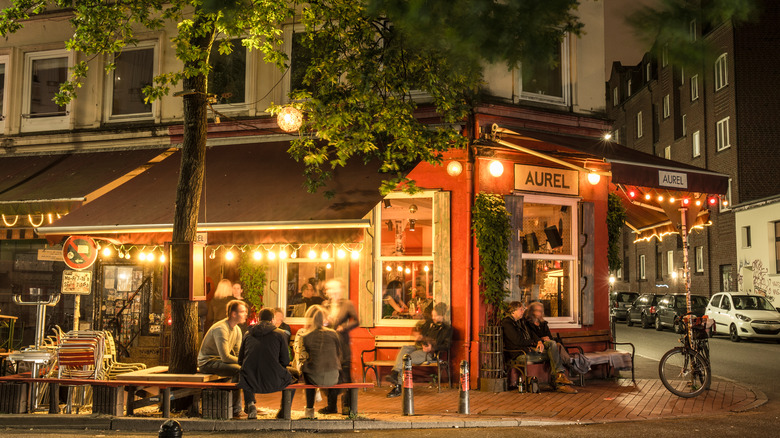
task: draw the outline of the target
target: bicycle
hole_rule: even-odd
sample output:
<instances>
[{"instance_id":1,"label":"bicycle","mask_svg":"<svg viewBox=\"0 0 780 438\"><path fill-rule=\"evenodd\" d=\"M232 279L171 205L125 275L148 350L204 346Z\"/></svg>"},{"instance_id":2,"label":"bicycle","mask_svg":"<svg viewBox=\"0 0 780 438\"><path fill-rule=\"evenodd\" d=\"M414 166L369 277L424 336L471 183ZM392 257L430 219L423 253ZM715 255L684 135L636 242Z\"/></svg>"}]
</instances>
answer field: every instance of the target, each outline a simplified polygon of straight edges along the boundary
<instances>
[{"instance_id":1,"label":"bicycle","mask_svg":"<svg viewBox=\"0 0 780 438\"><path fill-rule=\"evenodd\" d=\"M706 316L697 317L690 312L681 318L680 322L683 328L683 333L680 340L682 346L674 348L665 353L659 364L659 376L664 386L671 392L679 397L688 398L695 397L709 389L711 381L711 373L708 338L712 326Z\"/></svg>"}]
</instances>

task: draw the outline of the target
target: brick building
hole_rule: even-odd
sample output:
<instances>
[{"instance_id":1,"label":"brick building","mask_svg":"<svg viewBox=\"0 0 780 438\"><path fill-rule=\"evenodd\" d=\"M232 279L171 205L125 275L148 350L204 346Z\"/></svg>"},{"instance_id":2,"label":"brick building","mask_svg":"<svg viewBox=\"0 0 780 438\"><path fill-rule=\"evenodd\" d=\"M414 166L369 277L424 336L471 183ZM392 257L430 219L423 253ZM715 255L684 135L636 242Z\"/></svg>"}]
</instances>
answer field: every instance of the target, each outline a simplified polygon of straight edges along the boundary
<instances>
[{"instance_id":1,"label":"brick building","mask_svg":"<svg viewBox=\"0 0 780 438\"><path fill-rule=\"evenodd\" d=\"M713 51L698 71L687 71L670 63L664 48L645 55L639 64L628 67L615 62L607 86L607 112L613 123L614 141L632 148L730 176L729 192L726 199L730 205L741 204L780 193L780 182L775 176L780 163L777 147L780 129L773 119L780 108L780 92L775 85L780 77L778 52L780 4L765 1L756 21L737 26L729 22L710 28L704 28L695 20L689 23L689 39L705 39ZM693 232L690 237L690 261L692 292L705 295L720 291L737 289L739 267L734 212L730 207L722 206L710 209L711 226ZM615 289L642 292L664 291L680 292L685 289L681 274L683 265L681 238L674 234L635 243L633 231L625 227L622 245L624 267L616 276Z\"/></svg>"}]
</instances>

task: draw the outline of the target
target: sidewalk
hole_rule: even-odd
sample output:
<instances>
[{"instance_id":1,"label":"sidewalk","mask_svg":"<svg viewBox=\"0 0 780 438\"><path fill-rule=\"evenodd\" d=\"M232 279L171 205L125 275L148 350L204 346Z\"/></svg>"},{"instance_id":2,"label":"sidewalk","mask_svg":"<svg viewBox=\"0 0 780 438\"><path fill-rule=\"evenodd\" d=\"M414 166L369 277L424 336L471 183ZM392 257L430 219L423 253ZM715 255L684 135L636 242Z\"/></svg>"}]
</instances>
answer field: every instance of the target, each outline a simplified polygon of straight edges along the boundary
<instances>
[{"instance_id":1,"label":"sidewalk","mask_svg":"<svg viewBox=\"0 0 780 438\"><path fill-rule=\"evenodd\" d=\"M258 420L237 420L223 421L183 418L177 418L185 431L278 430L364 430L432 428L498 427L580 424L688 417L742 411L758 407L766 401L766 397L761 393L730 382L713 382L712 387L706 395L690 399L679 398L668 392L658 380L642 379L634 386L630 380L608 381L590 381L574 395L549 392L537 394L521 394L510 392L496 394L474 391L470 393L471 416L457 414L458 390L443 390L440 394L433 388L415 388L415 416L408 417L402 416L401 398L386 399L387 386L360 392L359 402L360 418L352 419L339 415L318 415L318 420L303 420L304 395L296 393L293 403L293 421L273 419L280 402L280 394L257 396ZM52 415L40 413L33 415L0 415L0 427L53 429L69 428L116 430L157 431L162 421L159 416L126 418L90 415Z\"/></svg>"}]
</instances>

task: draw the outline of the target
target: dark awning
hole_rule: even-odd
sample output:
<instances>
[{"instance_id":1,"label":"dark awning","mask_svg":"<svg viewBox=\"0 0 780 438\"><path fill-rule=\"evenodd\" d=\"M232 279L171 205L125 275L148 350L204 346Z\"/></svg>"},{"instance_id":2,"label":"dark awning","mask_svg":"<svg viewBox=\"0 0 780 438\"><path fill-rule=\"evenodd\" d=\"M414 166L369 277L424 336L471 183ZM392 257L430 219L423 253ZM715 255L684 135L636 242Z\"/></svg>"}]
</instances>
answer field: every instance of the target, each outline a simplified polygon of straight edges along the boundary
<instances>
[{"instance_id":1,"label":"dark awning","mask_svg":"<svg viewBox=\"0 0 780 438\"><path fill-rule=\"evenodd\" d=\"M510 133L505 136L512 142L524 143L530 148L542 150L553 156L574 158L582 160L590 158L610 163L612 182L619 184L720 195L727 194L729 176L686 164L669 160L626 147L619 144L598 138L530 131L523 130L520 134Z\"/></svg>"},{"instance_id":2,"label":"dark awning","mask_svg":"<svg viewBox=\"0 0 780 438\"><path fill-rule=\"evenodd\" d=\"M212 243L212 232L221 234L220 240L241 238L233 243L251 243L247 231L254 231L251 240L263 239L257 235L286 232L288 239L311 238L315 230L344 230L343 235L369 225L368 220L362 219L383 199L378 190L384 175L377 172L378 167L355 162L334 170L332 182L318 193L308 193L304 187L304 167L289 156L289 142L278 142L211 147L207 150L204 190L200 208L198 231L209 232L209 242ZM132 180L49 226L38 228L39 234L52 235L84 234L109 236L123 242L160 243L169 238L172 228L176 190L181 155L177 152ZM324 196L327 190L332 196Z\"/></svg>"},{"instance_id":3,"label":"dark awning","mask_svg":"<svg viewBox=\"0 0 780 438\"><path fill-rule=\"evenodd\" d=\"M90 201L109 189L127 180L157 158L166 154L166 149L145 149L116 151L4 157L0 159L0 211L11 223L17 215L66 214L83 203Z\"/></svg>"}]
</instances>

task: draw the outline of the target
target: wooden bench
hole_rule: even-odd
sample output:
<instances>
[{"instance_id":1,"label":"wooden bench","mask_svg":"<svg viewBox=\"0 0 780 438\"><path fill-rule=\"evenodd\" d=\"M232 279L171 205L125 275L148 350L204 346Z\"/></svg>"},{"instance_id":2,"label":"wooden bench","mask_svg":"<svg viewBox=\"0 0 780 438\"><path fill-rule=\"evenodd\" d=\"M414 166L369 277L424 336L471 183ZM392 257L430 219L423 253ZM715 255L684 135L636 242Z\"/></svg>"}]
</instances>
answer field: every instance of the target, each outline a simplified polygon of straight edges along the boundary
<instances>
[{"instance_id":1,"label":"wooden bench","mask_svg":"<svg viewBox=\"0 0 780 438\"><path fill-rule=\"evenodd\" d=\"M415 344L416 340L416 336L380 335L375 336L375 348L368 350L361 351L361 358L363 382L365 384L368 370L373 370L377 382L377 386L381 386L381 379L378 371L380 367L393 367L396 361L394 359L390 360L382 360L378 359L378 351L388 349L399 349L402 347ZM432 353L431 361L414 367L436 367L437 371L437 375L438 391L441 392L442 370L446 371L448 383L448 387L452 386L450 368L449 364L450 358L450 351L440 351L442 352ZM366 360L366 353L373 353L373 359Z\"/></svg>"}]
</instances>

